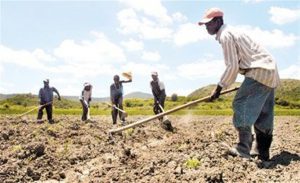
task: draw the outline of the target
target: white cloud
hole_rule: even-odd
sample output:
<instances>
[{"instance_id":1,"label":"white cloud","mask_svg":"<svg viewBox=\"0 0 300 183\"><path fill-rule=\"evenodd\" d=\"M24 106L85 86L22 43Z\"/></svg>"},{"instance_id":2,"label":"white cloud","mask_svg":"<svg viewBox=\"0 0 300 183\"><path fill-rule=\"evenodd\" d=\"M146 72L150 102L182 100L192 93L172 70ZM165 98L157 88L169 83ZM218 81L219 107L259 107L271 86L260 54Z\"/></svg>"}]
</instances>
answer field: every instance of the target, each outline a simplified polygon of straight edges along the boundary
<instances>
[{"instance_id":1,"label":"white cloud","mask_svg":"<svg viewBox=\"0 0 300 183\"><path fill-rule=\"evenodd\" d=\"M277 7L271 7L269 11L269 12L271 15L271 21L276 24L280 25L284 25L285 24L294 22L300 19L300 9L292 9Z\"/></svg>"},{"instance_id":2,"label":"white cloud","mask_svg":"<svg viewBox=\"0 0 300 183\"><path fill-rule=\"evenodd\" d=\"M171 37L172 33L172 29L164 25L158 23L147 18L143 16L137 16L136 12L132 9L124 9L117 14L118 19L120 23L120 29L119 29L122 34L137 34L140 38L147 39L166 39Z\"/></svg>"},{"instance_id":3,"label":"white cloud","mask_svg":"<svg viewBox=\"0 0 300 183\"><path fill-rule=\"evenodd\" d=\"M198 26L198 25L190 23L188 23L180 25L178 30L174 35L174 43L178 46L183 46L192 43L197 42L200 40L208 39L212 37L208 35L208 34L204 28Z\"/></svg>"},{"instance_id":4,"label":"white cloud","mask_svg":"<svg viewBox=\"0 0 300 183\"><path fill-rule=\"evenodd\" d=\"M47 73L66 74L72 78L95 77L101 75L109 75L113 72L118 71L114 64L124 63L127 60L122 48L112 42L102 33L92 32L94 36L94 40L84 40L77 42L73 40L63 40L59 46L48 53L46 53L41 49L35 49L34 51L22 50L16 50L0 45L0 63L14 64L20 67L28 68L38 70Z\"/></svg>"},{"instance_id":5,"label":"white cloud","mask_svg":"<svg viewBox=\"0 0 300 183\"><path fill-rule=\"evenodd\" d=\"M300 79L300 62L296 63L298 64L294 64L280 71L278 72L280 72L280 76L281 78L290 79Z\"/></svg>"},{"instance_id":6,"label":"white cloud","mask_svg":"<svg viewBox=\"0 0 300 183\"><path fill-rule=\"evenodd\" d=\"M167 65L161 64L148 64L140 63L130 62L122 66L120 70L125 71L131 71L134 75L145 76L146 76L150 77L151 73L151 72L156 71L160 74L161 73L167 73L170 69Z\"/></svg>"},{"instance_id":7,"label":"white cloud","mask_svg":"<svg viewBox=\"0 0 300 183\"><path fill-rule=\"evenodd\" d=\"M125 47L128 51L136 51L143 50L144 46L143 42L141 41L137 41L133 39L128 40L130 41L125 41L121 42L121 45Z\"/></svg>"},{"instance_id":8,"label":"white cloud","mask_svg":"<svg viewBox=\"0 0 300 183\"><path fill-rule=\"evenodd\" d=\"M92 41L84 40L78 43L73 40L64 40L59 46L59 47L54 50L54 55L68 63L93 64L107 63L114 62L122 62L126 61L126 58L122 49L122 48L112 42L102 33L92 32L96 39Z\"/></svg>"},{"instance_id":9,"label":"white cloud","mask_svg":"<svg viewBox=\"0 0 300 183\"><path fill-rule=\"evenodd\" d=\"M113 73L117 72L117 68L112 65L114 64L100 64L102 63L94 64L81 64L76 63L72 64L65 64L53 67L49 67L45 70L52 73L65 74L66 74L74 78L84 78L89 77L94 78L101 75L111 75L111 73Z\"/></svg>"},{"instance_id":10,"label":"white cloud","mask_svg":"<svg viewBox=\"0 0 300 183\"><path fill-rule=\"evenodd\" d=\"M154 18L161 23L165 24L169 24L172 23L172 20L170 16L168 16L167 11L167 9L162 5L160 0L150 0L152 1L146 0L121 0L120 2L124 3L126 5L130 8L134 9L134 10L143 12L146 15Z\"/></svg>"},{"instance_id":11,"label":"white cloud","mask_svg":"<svg viewBox=\"0 0 300 183\"><path fill-rule=\"evenodd\" d=\"M172 14L173 21L174 20L178 22L186 22L188 19L186 16L179 12L176 12Z\"/></svg>"},{"instance_id":12,"label":"white cloud","mask_svg":"<svg viewBox=\"0 0 300 183\"><path fill-rule=\"evenodd\" d=\"M156 52L152 52L144 51L142 55L142 59L149 61L159 61L161 58L160 54L158 53L160 52L154 51Z\"/></svg>"},{"instance_id":13,"label":"white cloud","mask_svg":"<svg viewBox=\"0 0 300 183\"><path fill-rule=\"evenodd\" d=\"M187 79L192 80L207 78L216 77L220 77L224 71L225 67L224 61L220 60L201 60L201 61L184 64L180 65L177 67L177 71L178 75L182 77Z\"/></svg>"},{"instance_id":14,"label":"white cloud","mask_svg":"<svg viewBox=\"0 0 300 183\"><path fill-rule=\"evenodd\" d=\"M246 3L259 3L264 1L268 1L266 0L242 0Z\"/></svg>"},{"instance_id":15,"label":"white cloud","mask_svg":"<svg viewBox=\"0 0 300 183\"><path fill-rule=\"evenodd\" d=\"M274 29L270 31L266 30L262 30L262 29L258 27L254 27L246 25L242 25L244 26L237 26L236 28L240 31L244 32L258 42L259 42L263 45L270 48L278 48L289 47L294 46L299 39L299 37L291 33L290 34L286 34L280 30L276 29Z\"/></svg>"},{"instance_id":16,"label":"white cloud","mask_svg":"<svg viewBox=\"0 0 300 183\"><path fill-rule=\"evenodd\" d=\"M0 63L6 63L19 65L27 68L36 69L43 68L45 63L54 61L55 59L54 57L49 54L45 53L42 49L35 49L35 50L31 52L26 50L15 50L2 45L0 45Z\"/></svg>"}]
</instances>

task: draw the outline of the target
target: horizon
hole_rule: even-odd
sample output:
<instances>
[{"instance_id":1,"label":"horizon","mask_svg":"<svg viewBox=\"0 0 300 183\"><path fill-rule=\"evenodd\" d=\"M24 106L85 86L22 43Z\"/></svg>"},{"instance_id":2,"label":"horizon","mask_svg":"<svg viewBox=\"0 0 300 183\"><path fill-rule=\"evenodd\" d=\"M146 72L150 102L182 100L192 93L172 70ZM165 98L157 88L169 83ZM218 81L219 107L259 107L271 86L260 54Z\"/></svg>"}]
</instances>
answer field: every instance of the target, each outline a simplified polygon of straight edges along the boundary
<instances>
[{"instance_id":1,"label":"horizon","mask_svg":"<svg viewBox=\"0 0 300 183\"><path fill-rule=\"evenodd\" d=\"M204 87L209 87L209 86L214 84L211 84L197 88L190 93L189 93L186 95L180 95L176 93L172 93L168 95L167 96L167 97L171 97L173 94L177 94L178 97L188 97L188 95L192 94L194 92L199 89L206 88ZM25 94L38 95L38 93L33 93L30 92L26 93L0 93L0 95L20 95ZM149 93L140 91L131 91L133 92L125 93L124 92L124 97L126 97L131 94L138 93L140 93L149 95L153 96L152 95L149 91ZM92 96L92 98L102 99L107 98L111 97L110 96L106 96L96 97ZM76 95L60 95L63 97L79 97ZM286 78L285 79L281 79L281 81L284 80L295 80L300 81L300 79ZM240 82L234 82L237 83L242 83Z\"/></svg>"},{"instance_id":2,"label":"horizon","mask_svg":"<svg viewBox=\"0 0 300 183\"><path fill-rule=\"evenodd\" d=\"M50 78L50 86L56 87L62 96L78 96L82 90L84 82L89 81L93 86L93 98L106 98L109 94L109 87L112 82L113 75L128 71L133 72L133 83L124 84L124 94L129 94L133 92L141 92L151 94L149 83L151 79L150 72L157 71L161 80L165 83L168 97L175 93L179 96L186 96L195 90L211 84L217 84L225 68L222 53L222 48L213 36L209 36L204 27L199 27L197 23L203 15L206 9L213 7L220 7L224 12L224 23L237 27L262 43L273 56L277 62L281 79L300 79L300 1L277 1L255 0L229 1L189 1L185 2L156 0L151 2L139 0L95 1L86 2L80 1L4 1L0 2L1 13L0 46L0 94L6 94L31 93L36 95L43 84L43 79ZM239 76L236 82L241 82L244 78Z\"/></svg>"}]
</instances>

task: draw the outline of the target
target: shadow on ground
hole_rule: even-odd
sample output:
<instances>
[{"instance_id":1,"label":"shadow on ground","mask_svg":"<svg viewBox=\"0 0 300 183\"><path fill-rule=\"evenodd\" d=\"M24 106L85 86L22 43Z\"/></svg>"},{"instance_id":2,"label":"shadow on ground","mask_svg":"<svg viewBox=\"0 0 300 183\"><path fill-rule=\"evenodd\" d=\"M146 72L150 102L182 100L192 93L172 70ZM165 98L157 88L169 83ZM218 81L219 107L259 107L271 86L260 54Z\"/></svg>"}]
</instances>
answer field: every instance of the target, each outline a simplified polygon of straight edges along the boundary
<instances>
[{"instance_id":1,"label":"shadow on ground","mask_svg":"<svg viewBox=\"0 0 300 183\"><path fill-rule=\"evenodd\" d=\"M286 166L291 165L289 164L293 161L300 161L300 156L298 154L294 154L287 151L282 151L281 153L276 155L271 158L271 162L270 164L266 166L265 164L259 164L259 167L262 168L266 168L271 169L276 168L277 165L281 165Z\"/></svg>"}]
</instances>

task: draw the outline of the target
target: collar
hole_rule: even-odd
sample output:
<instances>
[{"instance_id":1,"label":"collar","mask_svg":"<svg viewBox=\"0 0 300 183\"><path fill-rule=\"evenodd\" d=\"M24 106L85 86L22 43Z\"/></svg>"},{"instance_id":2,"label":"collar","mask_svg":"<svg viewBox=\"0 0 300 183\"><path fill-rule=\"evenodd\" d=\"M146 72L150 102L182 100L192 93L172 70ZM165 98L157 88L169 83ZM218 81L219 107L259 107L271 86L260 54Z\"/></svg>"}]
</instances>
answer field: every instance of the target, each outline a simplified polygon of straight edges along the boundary
<instances>
[{"instance_id":1,"label":"collar","mask_svg":"<svg viewBox=\"0 0 300 183\"><path fill-rule=\"evenodd\" d=\"M215 38L220 44L220 38L222 33L227 26L226 24L223 24L218 31Z\"/></svg>"}]
</instances>

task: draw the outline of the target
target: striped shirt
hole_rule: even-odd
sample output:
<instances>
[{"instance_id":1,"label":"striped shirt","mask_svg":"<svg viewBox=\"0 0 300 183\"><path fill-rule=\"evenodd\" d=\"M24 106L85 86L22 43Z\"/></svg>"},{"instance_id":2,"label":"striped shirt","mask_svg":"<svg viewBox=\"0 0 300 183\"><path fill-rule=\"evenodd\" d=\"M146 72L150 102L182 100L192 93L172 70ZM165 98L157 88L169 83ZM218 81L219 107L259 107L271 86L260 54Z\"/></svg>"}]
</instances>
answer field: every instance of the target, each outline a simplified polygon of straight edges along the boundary
<instances>
[{"instance_id":1,"label":"striped shirt","mask_svg":"<svg viewBox=\"0 0 300 183\"><path fill-rule=\"evenodd\" d=\"M275 88L279 85L280 81L279 77L276 63L272 56L259 44L254 41L248 36L243 33L237 31L230 27L223 25L217 33L216 38L222 46L226 68L220 80L219 85L223 87L227 87L235 82L238 73L242 74L259 82L271 88Z\"/></svg>"}]
</instances>

